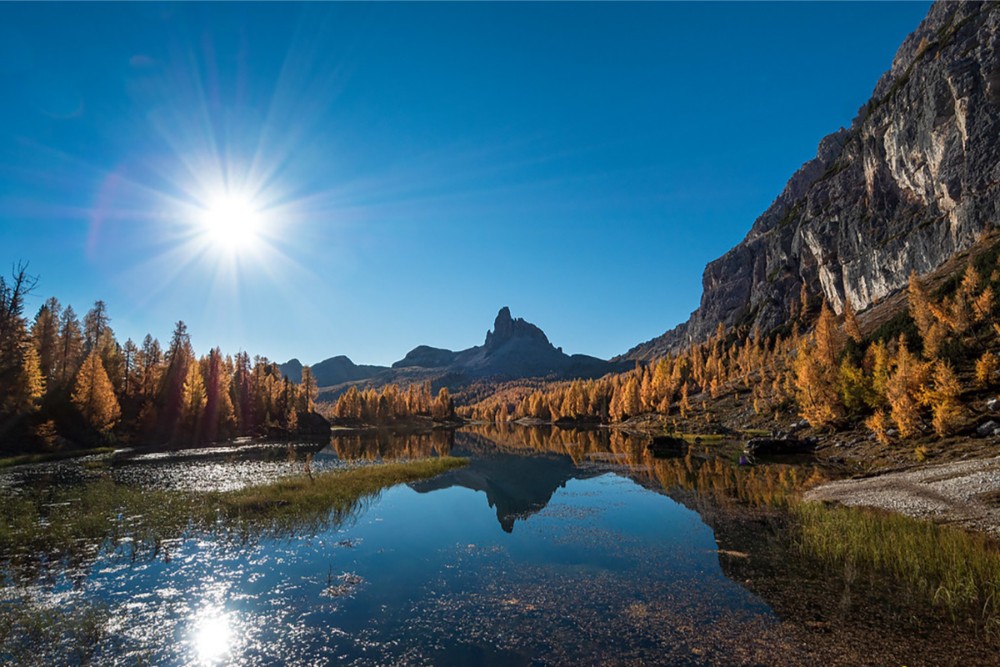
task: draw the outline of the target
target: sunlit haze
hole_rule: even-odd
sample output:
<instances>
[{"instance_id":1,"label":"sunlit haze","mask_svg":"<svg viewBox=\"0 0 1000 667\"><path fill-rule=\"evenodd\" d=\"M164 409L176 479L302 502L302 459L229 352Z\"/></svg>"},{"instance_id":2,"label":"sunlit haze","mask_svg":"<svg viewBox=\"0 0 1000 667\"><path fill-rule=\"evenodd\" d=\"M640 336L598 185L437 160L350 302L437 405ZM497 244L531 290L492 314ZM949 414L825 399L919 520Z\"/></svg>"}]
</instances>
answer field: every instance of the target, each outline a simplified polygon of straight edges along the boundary
<instances>
[{"instance_id":1,"label":"sunlit haze","mask_svg":"<svg viewBox=\"0 0 1000 667\"><path fill-rule=\"evenodd\" d=\"M22 259L41 280L26 309L31 316L48 295L84 314L98 298L106 301L117 338L168 337L176 320L185 320L200 354L212 346L310 363L344 353L359 363L389 364L420 343L459 350L480 343L501 305L537 324L564 350L608 358L683 321L699 302L702 267L737 242L825 135L850 122L892 60L894 49L925 15L929 3L813 4L214 4L0 4L0 257L5 267Z\"/></svg>"}]
</instances>

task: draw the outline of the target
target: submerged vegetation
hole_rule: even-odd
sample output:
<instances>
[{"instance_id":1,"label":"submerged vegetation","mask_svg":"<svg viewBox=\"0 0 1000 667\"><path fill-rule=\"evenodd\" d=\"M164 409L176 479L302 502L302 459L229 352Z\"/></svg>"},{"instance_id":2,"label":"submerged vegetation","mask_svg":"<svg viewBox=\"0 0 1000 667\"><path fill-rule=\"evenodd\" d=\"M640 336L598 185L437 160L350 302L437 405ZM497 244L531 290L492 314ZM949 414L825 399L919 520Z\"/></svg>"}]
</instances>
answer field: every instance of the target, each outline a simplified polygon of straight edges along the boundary
<instances>
[{"instance_id":1,"label":"submerged vegetation","mask_svg":"<svg viewBox=\"0 0 1000 667\"><path fill-rule=\"evenodd\" d=\"M390 486L426 478L465 464L464 458L442 457L302 475L228 492L185 492L120 485L106 478L87 484L49 489L31 496L21 495L5 499L0 508L0 553L6 561L28 564L62 558L85 558L107 551L125 549L132 558L144 550L157 555L166 542L200 532L222 532L243 536L294 533L338 524L353 515L366 500Z\"/></svg>"},{"instance_id":2,"label":"submerged vegetation","mask_svg":"<svg viewBox=\"0 0 1000 667\"><path fill-rule=\"evenodd\" d=\"M791 508L796 522L796 531L802 553L817 558L832 567L865 570L893 577L919 592L928 603L944 608L955 621L968 618L995 641L1000 639L1000 547L986 536L892 513L847 507L827 507L818 503L794 503Z\"/></svg>"}]
</instances>

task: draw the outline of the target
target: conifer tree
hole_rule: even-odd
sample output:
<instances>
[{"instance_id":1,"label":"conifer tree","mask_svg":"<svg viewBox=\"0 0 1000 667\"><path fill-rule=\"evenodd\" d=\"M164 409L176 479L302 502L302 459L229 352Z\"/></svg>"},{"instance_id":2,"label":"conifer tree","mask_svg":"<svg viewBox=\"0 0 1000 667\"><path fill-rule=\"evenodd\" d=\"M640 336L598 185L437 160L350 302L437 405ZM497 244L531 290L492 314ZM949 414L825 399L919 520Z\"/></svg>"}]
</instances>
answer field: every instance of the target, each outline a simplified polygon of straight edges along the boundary
<instances>
[{"instance_id":1,"label":"conifer tree","mask_svg":"<svg viewBox=\"0 0 1000 667\"><path fill-rule=\"evenodd\" d=\"M952 368L941 360L934 364L933 379L933 388L926 391L924 401L932 408L932 424L936 434L942 436L952 434L960 425L965 412L958 399L961 394L961 386Z\"/></svg>"},{"instance_id":2,"label":"conifer tree","mask_svg":"<svg viewBox=\"0 0 1000 667\"><path fill-rule=\"evenodd\" d=\"M996 380L997 375L1000 370L1000 359L994 353L987 351L979 357L975 365L975 384L981 388L988 388L994 385Z\"/></svg>"},{"instance_id":3,"label":"conifer tree","mask_svg":"<svg viewBox=\"0 0 1000 667\"><path fill-rule=\"evenodd\" d=\"M120 417L120 408L110 380L103 366L98 350L95 349L89 354L79 372L72 396L72 401L91 427L100 434L105 435L116 425Z\"/></svg>"},{"instance_id":4,"label":"conifer tree","mask_svg":"<svg viewBox=\"0 0 1000 667\"><path fill-rule=\"evenodd\" d=\"M825 426L835 423L844 416L839 389L839 357L843 349L844 342L832 312L824 301L814 332L810 341L799 349L799 353L793 364L795 379L796 396L800 409L800 413L812 426Z\"/></svg>"},{"instance_id":5,"label":"conifer tree","mask_svg":"<svg viewBox=\"0 0 1000 667\"><path fill-rule=\"evenodd\" d=\"M182 387L182 406L181 417L184 427L188 433L198 435L202 417L207 403L207 394L200 364L192 362L187 364L187 371Z\"/></svg>"},{"instance_id":6,"label":"conifer tree","mask_svg":"<svg viewBox=\"0 0 1000 667\"><path fill-rule=\"evenodd\" d=\"M894 369L887 382L886 395L890 409L890 416L898 428L900 437L906 439L918 433L920 421L919 399L927 374L927 366L908 350L904 336L900 334L897 351L893 365Z\"/></svg>"},{"instance_id":7,"label":"conifer tree","mask_svg":"<svg viewBox=\"0 0 1000 667\"><path fill-rule=\"evenodd\" d=\"M454 416L454 404L446 387L441 387L432 407L432 417L438 420L442 420L450 418Z\"/></svg>"},{"instance_id":8,"label":"conifer tree","mask_svg":"<svg viewBox=\"0 0 1000 667\"><path fill-rule=\"evenodd\" d=\"M848 338L856 343L862 342L862 336L856 313L854 309L849 296L845 294L844 305L844 332Z\"/></svg>"},{"instance_id":9,"label":"conifer tree","mask_svg":"<svg viewBox=\"0 0 1000 667\"><path fill-rule=\"evenodd\" d=\"M14 394L14 411L24 414L34 413L38 410L40 400L44 392L45 382L40 367L38 354L35 347L31 345L26 345L22 355L21 366Z\"/></svg>"},{"instance_id":10,"label":"conifer tree","mask_svg":"<svg viewBox=\"0 0 1000 667\"><path fill-rule=\"evenodd\" d=\"M317 394L317 383L309 365L303 366L300 385L300 401L299 410L308 413L314 412L314 400Z\"/></svg>"},{"instance_id":11,"label":"conifer tree","mask_svg":"<svg viewBox=\"0 0 1000 667\"><path fill-rule=\"evenodd\" d=\"M63 310L59 323L59 352L57 353L56 372L57 382L64 387L68 387L75 376L83 357L83 339L80 325L72 306L68 306Z\"/></svg>"},{"instance_id":12,"label":"conifer tree","mask_svg":"<svg viewBox=\"0 0 1000 667\"><path fill-rule=\"evenodd\" d=\"M39 309L32 327L32 340L38 354L40 371L48 384L54 383L57 363L59 343L59 318L63 309L55 297L48 299Z\"/></svg>"}]
</instances>

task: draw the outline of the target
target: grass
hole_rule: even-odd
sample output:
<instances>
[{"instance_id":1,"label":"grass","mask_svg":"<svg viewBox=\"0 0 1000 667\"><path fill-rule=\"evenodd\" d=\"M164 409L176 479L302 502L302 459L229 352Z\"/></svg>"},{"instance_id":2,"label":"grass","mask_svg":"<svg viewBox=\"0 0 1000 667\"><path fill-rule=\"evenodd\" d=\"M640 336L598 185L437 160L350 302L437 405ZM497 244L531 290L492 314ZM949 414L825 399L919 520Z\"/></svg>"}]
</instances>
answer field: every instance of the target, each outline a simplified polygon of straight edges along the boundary
<instances>
[{"instance_id":1,"label":"grass","mask_svg":"<svg viewBox=\"0 0 1000 667\"><path fill-rule=\"evenodd\" d=\"M320 518L334 508L345 508L390 486L435 476L443 472L466 464L467 460L454 457L439 457L406 462L374 465L343 471L335 471L308 477L304 476L283 479L268 485L250 487L226 493L211 494L212 505L226 518L257 523L302 523L310 517Z\"/></svg>"},{"instance_id":2,"label":"grass","mask_svg":"<svg viewBox=\"0 0 1000 667\"><path fill-rule=\"evenodd\" d=\"M90 449L32 454L17 455L6 457L0 457L0 468L5 468L20 465L53 461L84 456L111 453L117 450L113 447L100 447Z\"/></svg>"},{"instance_id":3,"label":"grass","mask_svg":"<svg viewBox=\"0 0 1000 667\"><path fill-rule=\"evenodd\" d=\"M897 514L849 507L828 507L818 503L795 503L790 509L799 524L800 550L831 565L853 567L892 576L921 593L928 603L941 607L955 620L971 617L984 631L995 639L1000 638L1000 547L986 536Z\"/></svg>"},{"instance_id":4,"label":"grass","mask_svg":"<svg viewBox=\"0 0 1000 667\"><path fill-rule=\"evenodd\" d=\"M345 521L382 490L393 485L431 477L467 463L463 458L442 457L363 467L284 479L268 484L227 492L184 492L149 489L117 484L106 478L90 484L55 489L33 495L8 498L0 505L0 557L32 570L40 561L85 560L104 550L124 550L133 557L144 548L157 555L165 542L195 532L233 533L242 538L316 530Z\"/></svg>"},{"instance_id":5,"label":"grass","mask_svg":"<svg viewBox=\"0 0 1000 667\"><path fill-rule=\"evenodd\" d=\"M89 664L98 643L105 635L104 629L109 617L107 609L101 604L83 604L71 609L64 609L42 606L23 595L16 595L8 599L0 598L0 661L4 664L29 665L49 665L49 659L58 656L59 661L66 664Z\"/></svg>"}]
</instances>

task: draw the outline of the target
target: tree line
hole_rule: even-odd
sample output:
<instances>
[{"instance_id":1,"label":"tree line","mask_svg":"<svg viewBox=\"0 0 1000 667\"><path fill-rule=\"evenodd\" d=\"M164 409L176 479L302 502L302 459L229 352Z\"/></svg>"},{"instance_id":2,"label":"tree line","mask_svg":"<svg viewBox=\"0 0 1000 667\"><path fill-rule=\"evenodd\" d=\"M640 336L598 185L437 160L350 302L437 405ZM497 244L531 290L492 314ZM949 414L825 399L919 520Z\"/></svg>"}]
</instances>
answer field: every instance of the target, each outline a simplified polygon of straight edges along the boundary
<instances>
[{"instance_id":1,"label":"tree line","mask_svg":"<svg viewBox=\"0 0 1000 667\"><path fill-rule=\"evenodd\" d=\"M696 394L705 406L726 395L747 397L758 416L797 413L815 427L836 428L862 420L880 441L905 440L930 431L942 437L964 428L969 416L962 397L967 393L995 388L1000 380L1000 325L996 318L996 292L1000 285L996 248L933 291L916 273L910 276L906 310L864 337L849 298L839 318L824 301L818 304L803 290L795 307L797 313L785 329L763 337L758 330L743 334L720 325L711 339L628 371L591 380L550 383L541 388L510 387L460 410L471 419L498 422L528 418L557 421L617 423L648 414L690 418Z\"/></svg>"},{"instance_id":2,"label":"tree line","mask_svg":"<svg viewBox=\"0 0 1000 667\"><path fill-rule=\"evenodd\" d=\"M441 387L436 396L432 398L430 381L420 385L412 384L404 389L397 384L384 385L380 390L371 387L363 389L353 386L349 387L326 412L335 422L345 424L384 424L417 416L429 417L436 421L447 421L455 419L455 406L447 387Z\"/></svg>"},{"instance_id":3,"label":"tree line","mask_svg":"<svg viewBox=\"0 0 1000 667\"><path fill-rule=\"evenodd\" d=\"M22 265L15 267L10 279L0 276L0 447L22 450L52 447L63 439L78 443L120 440L183 444L213 441L239 436L326 430L327 423L315 413L316 383L308 366L303 368L301 382L293 383L267 358L242 352L233 355L223 354L217 346L201 357L196 356L185 323L178 321L165 350L157 339L148 334L140 343L116 340L105 302L97 301L81 321L71 305L64 306L54 297L45 300L31 321L24 315L25 299L38 283Z\"/></svg>"}]
</instances>

